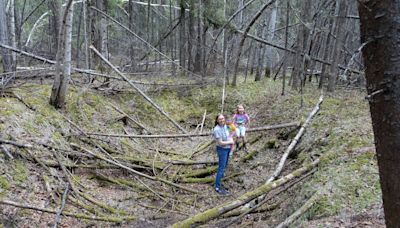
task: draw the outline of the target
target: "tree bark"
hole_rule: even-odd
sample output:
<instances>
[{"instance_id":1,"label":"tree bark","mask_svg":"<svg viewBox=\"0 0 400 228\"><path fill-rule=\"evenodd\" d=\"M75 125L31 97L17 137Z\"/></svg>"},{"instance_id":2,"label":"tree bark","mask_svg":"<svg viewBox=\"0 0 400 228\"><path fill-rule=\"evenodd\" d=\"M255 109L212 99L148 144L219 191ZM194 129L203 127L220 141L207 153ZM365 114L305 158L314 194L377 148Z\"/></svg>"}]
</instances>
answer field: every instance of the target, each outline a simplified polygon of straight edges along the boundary
<instances>
[{"instance_id":1,"label":"tree bark","mask_svg":"<svg viewBox=\"0 0 400 228\"><path fill-rule=\"evenodd\" d=\"M53 84L49 103L56 108L63 108L65 105L65 101L68 83L69 83L71 68L71 44L72 22L72 0L66 0L68 1L63 11L60 5L59 11L63 13L62 22L60 25L58 39L58 45L56 57L56 77ZM64 67L62 70L62 63L64 63Z\"/></svg>"},{"instance_id":2,"label":"tree bark","mask_svg":"<svg viewBox=\"0 0 400 228\"><path fill-rule=\"evenodd\" d=\"M399 117L400 109L400 47L398 43L400 35L399 25L400 21L400 0L361 0L358 7L361 23L361 43L370 42L363 48L363 57L366 68L367 89L374 134L379 169L380 181L383 197L383 202L386 224L388 228L400 227L400 156L399 152L400 144L400 121Z\"/></svg>"},{"instance_id":3,"label":"tree bark","mask_svg":"<svg viewBox=\"0 0 400 228\"><path fill-rule=\"evenodd\" d=\"M3 44L9 44L9 33L7 24L6 13L6 1L0 1L0 42ZM5 72L11 72L12 70L12 59L9 51L5 49L2 49L1 52L2 56L3 70Z\"/></svg>"},{"instance_id":4,"label":"tree bark","mask_svg":"<svg viewBox=\"0 0 400 228\"><path fill-rule=\"evenodd\" d=\"M345 30L343 27L344 24L346 19L345 17L347 13L347 0L337 0L337 4L339 4L339 9L336 27L335 29L336 39L335 44L333 48L333 54L332 52L333 58L332 65L330 66L330 70L328 84L328 90L329 92L333 92L335 90L336 82L339 72L339 68L338 66L340 58L341 57L340 52L343 46L345 35Z\"/></svg>"},{"instance_id":5,"label":"tree bark","mask_svg":"<svg viewBox=\"0 0 400 228\"><path fill-rule=\"evenodd\" d=\"M10 0L9 5L10 3L10 27L11 43L13 47L17 47L16 36L16 29L15 6L15 2L14 0ZM15 71L16 71L16 53L14 52L11 53L12 57L12 70Z\"/></svg>"}]
</instances>

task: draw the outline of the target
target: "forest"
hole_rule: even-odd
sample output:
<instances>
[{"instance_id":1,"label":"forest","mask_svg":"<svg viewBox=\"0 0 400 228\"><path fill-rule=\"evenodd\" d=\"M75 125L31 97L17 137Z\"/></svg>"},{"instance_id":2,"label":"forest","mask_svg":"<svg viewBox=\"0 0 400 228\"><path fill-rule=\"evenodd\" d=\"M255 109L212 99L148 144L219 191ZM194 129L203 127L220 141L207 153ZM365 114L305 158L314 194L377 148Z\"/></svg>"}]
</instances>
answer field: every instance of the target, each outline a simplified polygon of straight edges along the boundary
<instances>
[{"instance_id":1,"label":"forest","mask_svg":"<svg viewBox=\"0 0 400 228\"><path fill-rule=\"evenodd\" d=\"M0 0L0 227L295 227L400 227L400 157L397 153L400 143L400 71L398 67L400 59L400 0L376 0L69 0Z\"/></svg>"}]
</instances>

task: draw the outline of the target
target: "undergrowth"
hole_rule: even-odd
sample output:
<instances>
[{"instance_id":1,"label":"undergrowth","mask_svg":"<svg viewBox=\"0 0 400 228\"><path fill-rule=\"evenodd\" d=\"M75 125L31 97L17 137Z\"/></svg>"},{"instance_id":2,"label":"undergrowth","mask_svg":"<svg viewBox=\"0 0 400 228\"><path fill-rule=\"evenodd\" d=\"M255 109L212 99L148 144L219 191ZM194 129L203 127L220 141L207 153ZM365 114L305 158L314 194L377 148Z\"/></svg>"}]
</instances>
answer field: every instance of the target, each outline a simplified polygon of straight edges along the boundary
<instances>
[{"instance_id":1,"label":"undergrowth","mask_svg":"<svg viewBox=\"0 0 400 228\"><path fill-rule=\"evenodd\" d=\"M323 197L304 215L302 219L313 219L340 214L345 210L352 212L359 212L380 201L380 192L376 161L374 151L360 154L354 153L360 148L373 146L373 138L367 102L363 98L363 92L342 90L326 96L319 113L311 123L298 148L303 148L319 140L311 149L298 155L298 160L307 161L312 157L320 157L322 161L312 178L299 188L289 207L288 215L297 208L318 189L323 189ZM110 95L71 86L67 98L66 110L56 110L48 104L51 87L47 85L27 85L13 90L37 111L30 110L14 98L0 97L0 129L8 140L7 134L19 138L39 138L44 141L49 141L61 147L68 145L65 137L71 137L79 131L66 121L65 116L88 132L124 133L121 129L126 126L120 119L122 115L113 109L109 104L113 103L121 109L158 133L177 132L178 130L136 93L125 93ZM303 106L301 106L301 97L297 92L287 91L285 96L281 96L281 82L267 79L260 82L239 83L238 87L227 86L224 113L232 113L238 103L244 104L252 119L252 127L304 120L318 100L319 94L315 88L306 88L303 98ZM187 129L191 130L201 122L204 111L207 110L205 128L211 130L214 119L221 109L221 86L208 86L203 88L191 88L165 89L149 96L175 120ZM14 181L17 185L25 182L29 173L20 160L12 165L13 171L10 176L0 173L0 197L10 192L11 186L10 181ZM120 139L118 142L123 151L136 152L141 148L134 148L128 139ZM1 153L0 158L4 165L5 156Z\"/></svg>"}]
</instances>

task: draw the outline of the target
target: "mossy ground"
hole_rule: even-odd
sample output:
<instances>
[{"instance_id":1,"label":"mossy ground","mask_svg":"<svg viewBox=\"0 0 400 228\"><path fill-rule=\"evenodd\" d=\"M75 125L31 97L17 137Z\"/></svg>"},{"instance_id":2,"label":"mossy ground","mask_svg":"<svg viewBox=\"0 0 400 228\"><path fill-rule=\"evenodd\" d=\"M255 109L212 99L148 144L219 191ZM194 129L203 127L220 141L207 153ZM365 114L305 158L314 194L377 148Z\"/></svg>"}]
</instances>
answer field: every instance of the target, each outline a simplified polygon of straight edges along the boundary
<instances>
[{"instance_id":1,"label":"mossy ground","mask_svg":"<svg viewBox=\"0 0 400 228\"><path fill-rule=\"evenodd\" d=\"M288 193L281 196L289 198L275 213L275 219L268 219L272 224L284 218L296 209L319 188L324 188L324 196L304 215L300 221L341 214L345 211L349 213L358 213L375 204L379 204L381 200L377 167L374 152L369 152L358 154L354 152L361 148L373 146L373 138L367 102L363 98L363 91L339 89L335 94L326 95L320 111L309 127L297 149L299 153L293 167L318 156L323 160L311 178L296 187L296 194ZM176 133L177 129L136 93L120 93L111 95L94 90L71 86L68 93L66 110L56 110L48 104L51 86L30 84L19 87L13 91L37 111L32 111L16 99L9 97L0 97L0 129L7 140L11 136L21 141L33 139L62 147L69 148L68 140L73 141L74 135L82 134L63 117L68 118L87 132L117 133L138 132L137 127L119 120L122 116L108 104L113 103L157 134L168 133ZM302 108L300 95L296 92L288 90L285 96L281 96L281 82L267 79L260 82L240 82L238 87L227 86L224 112L230 114L238 103L243 103L252 118L252 127L304 120L317 101L320 93L313 87L306 87ZM201 122L204 111L207 111L205 129L210 130L213 125L215 116L221 111L221 86L213 86L198 88L165 89L149 94L154 101L189 131L193 132L196 126ZM151 148L156 151L165 150L180 154L184 154L205 143L197 141L190 143L184 140L172 140L147 141L115 138L106 140L102 143L122 152L127 156L147 158L150 162L165 155L145 153ZM246 175L255 175L250 178L238 179L234 186L245 185L250 189L268 178L268 170L273 170L280 156L279 151L283 151L288 142L274 135L266 135L257 143L261 153L246 165L257 167ZM11 191L27 185L33 172L25 159L19 157L11 163L6 161L4 155L0 154L1 169L0 178L0 197L19 196ZM84 173L75 175L77 179L93 182L85 177ZM208 199L204 202L203 209L214 203ZM52 155L36 152L36 155L46 158ZM273 141L273 148L267 149L267 145ZM95 187L88 187L93 192ZM269 166L265 170L261 166ZM112 189L118 192L122 189ZM208 184L203 190L209 188ZM170 158L176 158L170 154ZM291 168L284 172L290 172Z\"/></svg>"}]
</instances>

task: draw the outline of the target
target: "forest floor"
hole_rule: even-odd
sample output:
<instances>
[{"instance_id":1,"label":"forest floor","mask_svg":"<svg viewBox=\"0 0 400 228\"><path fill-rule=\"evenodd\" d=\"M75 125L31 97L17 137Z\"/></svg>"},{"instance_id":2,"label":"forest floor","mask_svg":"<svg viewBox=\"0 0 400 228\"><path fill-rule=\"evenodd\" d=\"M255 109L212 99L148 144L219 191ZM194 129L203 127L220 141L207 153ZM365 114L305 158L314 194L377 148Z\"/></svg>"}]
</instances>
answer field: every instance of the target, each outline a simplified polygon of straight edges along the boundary
<instances>
[{"instance_id":1,"label":"forest floor","mask_svg":"<svg viewBox=\"0 0 400 228\"><path fill-rule=\"evenodd\" d=\"M180 132L136 93L122 84L117 84L112 89L74 85L70 87L67 99L67 107L63 110L56 110L47 104L52 86L33 82L6 90L0 98L0 138L24 144L30 147L21 148L7 144L0 144L13 155L13 159L8 158L4 153L0 153L0 201L9 201L57 211L61 204L61 197L69 184L76 188L68 194L65 210L115 221L109 222L63 217L59 224L64 227L110 226L137 227L166 227L200 212L236 198L264 183L274 171L281 156L297 132L296 128L286 128L248 134L250 143L249 154L241 150L233 154L226 172L227 179L223 182L232 194L224 197L215 193L212 187L217 161L211 137L151 139L93 136L88 137L87 133L120 134L176 134ZM281 177L317 158L321 159L320 165L298 182L292 182L269 193L271 199L261 208L264 212L250 214L234 223L233 227L251 226L255 227L276 226L300 207L317 191L320 196L316 203L293 223L292 227L383 227L379 179L374 149L370 115L364 92L356 89L339 88L335 93L326 95L319 112L312 121L283 171ZM317 102L320 94L314 86L305 89L302 108L300 94L290 91L284 96L280 95L280 82L266 79L261 82L239 83L238 88L228 87L225 110L232 111L238 103L244 103L252 121L252 127L257 127L304 120ZM213 85L200 88L141 87L147 94L189 132L197 134L206 110L204 133L212 129L215 116L220 111L221 87ZM0 227L44 227L53 225L57 215L0 204ZM220 218L208 222L206 226L221 227L233 218ZM107 162L105 158L129 168L121 168ZM205 163L188 165L176 164L184 161ZM127 115L147 128L144 130L128 118ZM150 177L138 177L132 169ZM180 186L173 186L160 179L172 182ZM119 112L113 106L125 112Z\"/></svg>"}]
</instances>

